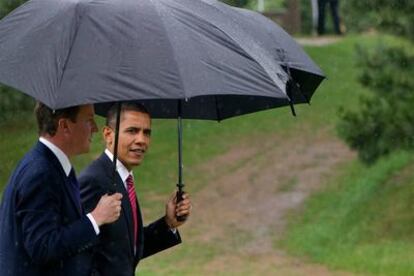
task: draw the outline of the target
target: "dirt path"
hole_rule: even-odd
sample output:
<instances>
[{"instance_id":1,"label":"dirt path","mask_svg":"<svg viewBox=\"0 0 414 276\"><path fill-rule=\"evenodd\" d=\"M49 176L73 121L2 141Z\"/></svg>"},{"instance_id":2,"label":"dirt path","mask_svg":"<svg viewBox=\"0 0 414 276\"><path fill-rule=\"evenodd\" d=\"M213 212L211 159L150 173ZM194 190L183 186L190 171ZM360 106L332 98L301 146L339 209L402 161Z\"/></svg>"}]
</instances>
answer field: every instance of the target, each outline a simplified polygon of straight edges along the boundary
<instances>
[{"instance_id":1,"label":"dirt path","mask_svg":"<svg viewBox=\"0 0 414 276\"><path fill-rule=\"evenodd\" d=\"M216 256L201 269L205 275L233 275L248 274L250 270L255 275L275 275L276 270L278 275L350 275L342 272L332 272L322 266L316 265L288 256L281 250L274 247L275 240L281 238L286 225L286 216L288 212L301 207L303 202L309 195L320 187L326 177L330 176L338 164L354 156L339 140L321 134L311 137L307 136L284 142L278 137L269 138L264 141L254 139L254 143L245 143L231 149L223 155L196 169L201 175L208 175L210 180L208 186L193 195L194 213L187 228L193 230L186 237L187 242L199 242L217 245L222 253ZM196 211L199 207L203 211ZM203 210L208 206L208 211Z\"/></svg>"},{"instance_id":2,"label":"dirt path","mask_svg":"<svg viewBox=\"0 0 414 276\"><path fill-rule=\"evenodd\" d=\"M323 46L335 43L339 41L342 37L340 36L317 36L313 37L300 38L294 39L300 44L306 46Z\"/></svg>"}]
</instances>

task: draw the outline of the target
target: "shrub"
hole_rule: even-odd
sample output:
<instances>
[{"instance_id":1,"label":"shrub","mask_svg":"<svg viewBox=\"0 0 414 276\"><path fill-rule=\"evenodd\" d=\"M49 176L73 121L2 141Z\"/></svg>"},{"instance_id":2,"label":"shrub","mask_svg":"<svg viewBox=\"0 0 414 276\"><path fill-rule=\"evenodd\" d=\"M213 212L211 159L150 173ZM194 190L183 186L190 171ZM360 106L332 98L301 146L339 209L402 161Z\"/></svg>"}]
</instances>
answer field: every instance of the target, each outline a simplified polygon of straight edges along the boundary
<instances>
[{"instance_id":1,"label":"shrub","mask_svg":"<svg viewBox=\"0 0 414 276\"><path fill-rule=\"evenodd\" d=\"M338 128L340 136L353 148L357 150L361 159L368 163L372 163L381 156L399 149L414 149L414 127L414 84L414 56L413 52L414 34L414 1L410 0L349 0L349 5L352 6L362 14L369 14L372 19L372 26L399 37L409 47L399 46L388 46L380 45L372 51L359 49L360 60L359 64L363 71L360 77L360 83L369 88L373 95L361 98L361 105L356 111L342 110L341 119Z\"/></svg>"},{"instance_id":2,"label":"shrub","mask_svg":"<svg viewBox=\"0 0 414 276\"><path fill-rule=\"evenodd\" d=\"M372 163L381 156L398 149L405 149L409 150L414 148L414 95L414 56L407 48L379 45L375 50L369 51L359 48L359 64L364 70L360 76L360 82L371 90L372 95L361 98L361 104L357 110L341 110L341 119L338 125L339 135L348 143L350 147L357 150L362 161Z\"/></svg>"}]
</instances>

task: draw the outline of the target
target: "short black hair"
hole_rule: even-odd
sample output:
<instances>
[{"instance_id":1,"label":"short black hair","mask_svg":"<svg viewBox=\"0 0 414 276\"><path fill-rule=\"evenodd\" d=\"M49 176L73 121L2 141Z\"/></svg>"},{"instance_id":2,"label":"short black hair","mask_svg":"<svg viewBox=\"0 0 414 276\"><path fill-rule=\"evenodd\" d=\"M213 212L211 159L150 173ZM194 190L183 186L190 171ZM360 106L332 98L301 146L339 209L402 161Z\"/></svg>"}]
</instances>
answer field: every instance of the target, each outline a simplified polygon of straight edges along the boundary
<instances>
[{"instance_id":1,"label":"short black hair","mask_svg":"<svg viewBox=\"0 0 414 276\"><path fill-rule=\"evenodd\" d=\"M121 117L124 112L129 111L141 112L142 113L147 114L151 117L149 112L143 104L136 102L124 102L126 103L122 103L121 110ZM109 110L108 110L106 118L106 125L115 128L116 117L118 108L118 104L113 104Z\"/></svg>"},{"instance_id":2,"label":"short black hair","mask_svg":"<svg viewBox=\"0 0 414 276\"><path fill-rule=\"evenodd\" d=\"M50 136L54 136L56 133L59 119L66 118L76 123L76 119L79 112L80 108L79 106L75 106L61 109L54 110L50 108L41 102L37 102L34 111L36 116L38 127L38 131L39 135L49 134Z\"/></svg>"}]
</instances>

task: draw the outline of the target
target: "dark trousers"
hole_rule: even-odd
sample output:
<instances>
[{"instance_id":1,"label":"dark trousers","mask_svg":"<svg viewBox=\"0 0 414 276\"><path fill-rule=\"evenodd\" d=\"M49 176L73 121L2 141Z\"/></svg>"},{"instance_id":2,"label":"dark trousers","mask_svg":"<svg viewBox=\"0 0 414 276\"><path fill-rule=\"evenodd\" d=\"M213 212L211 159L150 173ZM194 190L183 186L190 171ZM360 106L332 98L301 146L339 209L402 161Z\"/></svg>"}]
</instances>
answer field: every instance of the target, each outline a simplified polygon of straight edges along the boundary
<instances>
[{"instance_id":1,"label":"dark trousers","mask_svg":"<svg viewBox=\"0 0 414 276\"><path fill-rule=\"evenodd\" d=\"M338 11L339 4L339 0L318 0L318 34L320 34L321 35L325 33L325 14L326 6L329 2L332 17L333 19L334 29L337 34L341 34L340 27L340 21Z\"/></svg>"}]
</instances>

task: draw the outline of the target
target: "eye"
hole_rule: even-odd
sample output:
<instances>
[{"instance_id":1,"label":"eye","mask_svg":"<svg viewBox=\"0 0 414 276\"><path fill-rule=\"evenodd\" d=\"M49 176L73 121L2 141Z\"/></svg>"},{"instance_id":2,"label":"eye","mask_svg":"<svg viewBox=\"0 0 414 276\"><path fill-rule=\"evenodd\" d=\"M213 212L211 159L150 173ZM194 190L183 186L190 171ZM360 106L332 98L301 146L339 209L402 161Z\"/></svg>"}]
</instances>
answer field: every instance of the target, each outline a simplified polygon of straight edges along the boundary
<instances>
[{"instance_id":1,"label":"eye","mask_svg":"<svg viewBox=\"0 0 414 276\"><path fill-rule=\"evenodd\" d=\"M137 133L137 129L133 128L128 128L130 129L126 129L126 132L132 134L133 134Z\"/></svg>"}]
</instances>

